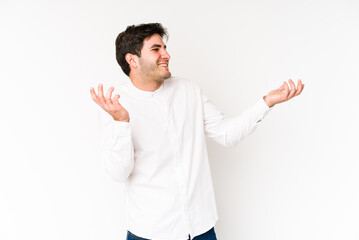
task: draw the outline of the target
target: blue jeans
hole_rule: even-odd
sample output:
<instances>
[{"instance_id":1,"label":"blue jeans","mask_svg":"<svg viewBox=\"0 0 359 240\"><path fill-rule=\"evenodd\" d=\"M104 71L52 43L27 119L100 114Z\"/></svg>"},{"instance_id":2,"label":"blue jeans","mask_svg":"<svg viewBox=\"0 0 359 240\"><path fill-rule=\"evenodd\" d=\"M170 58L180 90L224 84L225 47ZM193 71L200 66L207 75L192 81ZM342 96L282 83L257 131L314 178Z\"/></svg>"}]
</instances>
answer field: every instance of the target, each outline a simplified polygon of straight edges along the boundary
<instances>
[{"instance_id":1,"label":"blue jeans","mask_svg":"<svg viewBox=\"0 0 359 240\"><path fill-rule=\"evenodd\" d=\"M211 229L205 233L201 234L202 235L197 236L194 238L193 239L189 236L188 240L217 240L216 235L213 227L212 229ZM128 231L126 240L151 240L149 239L142 238L140 237L135 235L129 231Z\"/></svg>"}]
</instances>

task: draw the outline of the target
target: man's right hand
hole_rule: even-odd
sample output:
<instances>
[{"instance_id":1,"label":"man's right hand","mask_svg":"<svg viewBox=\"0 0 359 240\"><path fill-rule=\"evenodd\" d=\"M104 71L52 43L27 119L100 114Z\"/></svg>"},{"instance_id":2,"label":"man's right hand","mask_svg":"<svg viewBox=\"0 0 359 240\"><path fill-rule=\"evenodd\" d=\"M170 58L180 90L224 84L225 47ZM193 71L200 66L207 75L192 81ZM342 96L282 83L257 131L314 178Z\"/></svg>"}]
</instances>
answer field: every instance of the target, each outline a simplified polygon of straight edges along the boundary
<instances>
[{"instance_id":1,"label":"man's right hand","mask_svg":"<svg viewBox=\"0 0 359 240\"><path fill-rule=\"evenodd\" d=\"M120 97L118 94L114 95L115 96L111 98L112 92L114 91L114 87L110 87L108 91L107 92L106 97L104 97L103 92L103 88L102 84L99 84L98 89L98 96L95 91L91 86L90 91L92 98L98 105L112 116L114 120L118 121L129 122L129 115L128 111L124 108L122 106L118 101Z\"/></svg>"}]
</instances>

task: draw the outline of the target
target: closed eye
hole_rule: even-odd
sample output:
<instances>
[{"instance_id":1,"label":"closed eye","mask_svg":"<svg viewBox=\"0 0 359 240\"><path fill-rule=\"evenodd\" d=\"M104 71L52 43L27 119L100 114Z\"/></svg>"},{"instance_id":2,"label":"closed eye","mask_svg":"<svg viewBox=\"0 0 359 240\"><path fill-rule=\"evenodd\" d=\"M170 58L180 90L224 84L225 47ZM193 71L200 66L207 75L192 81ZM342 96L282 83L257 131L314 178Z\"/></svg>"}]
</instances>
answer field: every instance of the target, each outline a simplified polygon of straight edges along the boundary
<instances>
[{"instance_id":1,"label":"closed eye","mask_svg":"<svg viewBox=\"0 0 359 240\"><path fill-rule=\"evenodd\" d=\"M158 51L160 49L156 48L151 50L155 51Z\"/></svg>"}]
</instances>

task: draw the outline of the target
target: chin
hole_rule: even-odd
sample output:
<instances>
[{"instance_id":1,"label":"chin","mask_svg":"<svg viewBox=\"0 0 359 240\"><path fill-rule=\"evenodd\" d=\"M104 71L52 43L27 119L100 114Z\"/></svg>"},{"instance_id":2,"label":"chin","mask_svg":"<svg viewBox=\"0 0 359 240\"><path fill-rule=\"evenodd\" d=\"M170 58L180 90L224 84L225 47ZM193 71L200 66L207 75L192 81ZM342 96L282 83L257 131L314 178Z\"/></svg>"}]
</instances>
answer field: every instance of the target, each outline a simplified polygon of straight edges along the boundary
<instances>
[{"instance_id":1,"label":"chin","mask_svg":"<svg viewBox=\"0 0 359 240\"><path fill-rule=\"evenodd\" d=\"M165 80L171 77L171 72L166 72L168 73L164 74L161 76L163 80Z\"/></svg>"},{"instance_id":2,"label":"chin","mask_svg":"<svg viewBox=\"0 0 359 240\"><path fill-rule=\"evenodd\" d=\"M166 77L166 79L170 78L171 77L171 73L169 72Z\"/></svg>"}]
</instances>

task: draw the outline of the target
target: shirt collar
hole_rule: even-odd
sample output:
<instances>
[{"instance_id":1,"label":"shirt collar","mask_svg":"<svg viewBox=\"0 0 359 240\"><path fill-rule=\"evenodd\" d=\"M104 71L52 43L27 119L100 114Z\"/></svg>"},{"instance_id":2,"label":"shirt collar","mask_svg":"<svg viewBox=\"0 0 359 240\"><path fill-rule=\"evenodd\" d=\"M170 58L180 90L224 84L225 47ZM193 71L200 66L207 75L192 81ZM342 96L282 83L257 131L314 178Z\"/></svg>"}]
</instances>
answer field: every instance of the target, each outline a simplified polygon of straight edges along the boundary
<instances>
[{"instance_id":1,"label":"shirt collar","mask_svg":"<svg viewBox=\"0 0 359 240\"><path fill-rule=\"evenodd\" d=\"M130 79L129 81L129 89L133 92L140 95L145 96L152 97L154 96L161 91L164 87L164 81L162 84L157 90L153 91L148 91L142 90L133 85L132 81Z\"/></svg>"}]
</instances>

